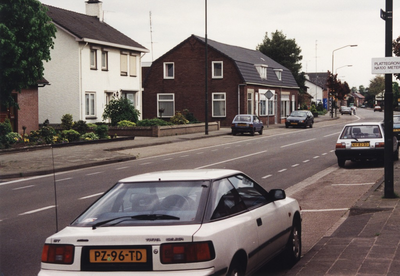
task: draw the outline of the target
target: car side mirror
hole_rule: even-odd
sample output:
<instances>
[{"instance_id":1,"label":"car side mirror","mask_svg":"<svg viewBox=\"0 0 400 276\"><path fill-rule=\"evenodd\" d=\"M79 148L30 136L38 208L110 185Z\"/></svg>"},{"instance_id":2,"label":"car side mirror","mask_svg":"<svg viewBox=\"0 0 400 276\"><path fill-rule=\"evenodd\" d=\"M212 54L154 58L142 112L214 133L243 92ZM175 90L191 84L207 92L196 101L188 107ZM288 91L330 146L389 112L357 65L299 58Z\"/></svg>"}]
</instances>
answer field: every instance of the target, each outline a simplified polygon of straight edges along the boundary
<instances>
[{"instance_id":1,"label":"car side mirror","mask_svg":"<svg viewBox=\"0 0 400 276\"><path fill-rule=\"evenodd\" d=\"M286 194L284 190L280 189L274 189L270 190L269 194L270 194L273 201L285 199L286 198Z\"/></svg>"}]
</instances>

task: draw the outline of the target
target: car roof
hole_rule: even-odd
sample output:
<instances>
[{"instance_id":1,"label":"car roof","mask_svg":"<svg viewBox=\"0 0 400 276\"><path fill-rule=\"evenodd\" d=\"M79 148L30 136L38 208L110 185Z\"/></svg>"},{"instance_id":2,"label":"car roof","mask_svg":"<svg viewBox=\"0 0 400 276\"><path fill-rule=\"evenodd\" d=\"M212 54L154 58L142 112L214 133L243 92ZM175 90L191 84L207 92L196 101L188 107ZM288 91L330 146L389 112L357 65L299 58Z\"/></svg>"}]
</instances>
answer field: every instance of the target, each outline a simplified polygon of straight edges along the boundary
<instances>
[{"instance_id":1,"label":"car roof","mask_svg":"<svg viewBox=\"0 0 400 276\"><path fill-rule=\"evenodd\" d=\"M373 125L382 125L382 122L360 122L358 123L354 123L346 124L345 127L350 126L361 126L366 125L364 126Z\"/></svg>"},{"instance_id":2,"label":"car roof","mask_svg":"<svg viewBox=\"0 0 400 276\"><path fill-rule=\"evenodd\" d=\"M119 182L139 182L162 181L166 181L199 180L207 180L218 179L241 173L240 171L227 169L190 169L186 170L178 170L160 171L141 174L125 178L120 180Z\"/></svg>"}]
</instances>

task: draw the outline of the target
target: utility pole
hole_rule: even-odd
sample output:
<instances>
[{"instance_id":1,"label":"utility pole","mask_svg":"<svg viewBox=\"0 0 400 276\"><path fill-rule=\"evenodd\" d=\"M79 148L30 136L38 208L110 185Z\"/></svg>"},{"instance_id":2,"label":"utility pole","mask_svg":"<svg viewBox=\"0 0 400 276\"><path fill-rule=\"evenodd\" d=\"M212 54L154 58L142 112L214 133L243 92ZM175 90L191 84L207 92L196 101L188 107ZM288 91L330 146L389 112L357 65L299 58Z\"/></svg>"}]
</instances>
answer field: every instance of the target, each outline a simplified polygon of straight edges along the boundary
<instances>
[{"instance_id":1,"label":"utility pole","mask_svg":"<svg viewBox=\"0 0 400 276\"><path fill-rule=\"evenodd\" d=\"M385 178L384 197L387 198L395 198L394 187L394 174L393 151L393 104L392 81L392 73L385 73L385 84L384 107L385 140L384 157L384 167ZM386 0L386 10L385 12L381 10L381 17L385 22L385 57L392 57L393 16L393 0Z\"/></svg>"}]
</instances>

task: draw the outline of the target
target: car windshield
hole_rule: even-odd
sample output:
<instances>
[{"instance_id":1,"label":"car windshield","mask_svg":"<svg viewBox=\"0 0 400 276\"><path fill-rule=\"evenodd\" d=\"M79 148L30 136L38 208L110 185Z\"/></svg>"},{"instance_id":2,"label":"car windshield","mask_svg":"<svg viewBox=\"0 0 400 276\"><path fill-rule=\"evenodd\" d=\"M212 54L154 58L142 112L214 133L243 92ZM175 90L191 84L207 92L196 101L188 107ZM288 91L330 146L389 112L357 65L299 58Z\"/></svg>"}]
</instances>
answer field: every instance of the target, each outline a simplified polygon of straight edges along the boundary
<instances>
[{"instance_id":1,"label":"car windshield","mask_svg":"<svg viewBox=\"0 0 400 276\"><path fill-rule=\"evenodd\" d=\"M239 115L235 117L234 121L249 122L251 122L251 116L249 115Z\"/></svg>"},{"instance_id":2,"label":"car windshield","mask_svg":"<svg viewBox=\"0 0 400 276\"><path fill-rule=\"evenodd\" d=\"M394 124L400 124L400 116L394 116L393 119Z\"/></svg>"},{"instance_id":3,"label":"car windshield","mask_svg":"<svg viewBox=\"0 0 400 276\"><path fill-rule=\"evenodd\" d=\"M115 225L125 226L130 225L169 224L192 224L201 222L205 202L206 192L209 185L207 181L179 181L177 182L160 182L128 183L118 183L90 207L72 223L72 226L98 227L103 227Z\"/></svg>"},{"instance_id":4,"label":"car windshield","mask_svg":"<svg viewBox=\"0 0 400 276\"><path fill-rule=\"evenodd\" d=\"M289 115L292 117L305 117L307 116L307 112L303 111L294 111Z\"/></svg>"},{"instance_id":5,"label":"car windshield","mask_svg":"<svg viewBox=\"0 0 400 276\"><path fill-rule=\"evenodd\" d=\"M342 133L340 137L340 139L354 139L365 138L374 139L383 138L382 133L378 125L355 125L353 126L346 126Z\"/></svg>"}]
</instances>

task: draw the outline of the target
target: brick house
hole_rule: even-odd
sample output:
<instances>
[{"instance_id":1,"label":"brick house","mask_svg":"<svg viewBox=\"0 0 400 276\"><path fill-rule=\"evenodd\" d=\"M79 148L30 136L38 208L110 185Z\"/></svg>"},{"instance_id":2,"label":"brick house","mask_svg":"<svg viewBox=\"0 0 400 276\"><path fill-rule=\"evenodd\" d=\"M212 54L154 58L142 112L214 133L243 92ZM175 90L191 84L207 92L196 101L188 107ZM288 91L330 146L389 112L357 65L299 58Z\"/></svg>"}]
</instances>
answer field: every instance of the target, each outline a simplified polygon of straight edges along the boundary
<instances>
[{"instance_id":1,"label":"brick house","mask_svg":"<svg viewBox=\"0 0 400 276\"><path fill-rule=\"evenodd\" d=\"M298 94L299 88L291 72L286 68L258 51L220 43L209 39L207 45L208 59L207 63L208 69L207 88L208 121L220 121L221 126L230 126L235 115L239 113L256 114L266 123L268 118L270 124L281 123L291 111L296 109L298 101ZM152 63L144 78L143 89L143 118L153 118L157 117L170 118L178 111L188 110L200 121L205 121L205 39L197 36L192 35ZM271 91L273 96L271 99L266 99L266 91ZM158 112L163 108L163 113Z\"/></svg>"},{"instance_id":2,"label":"brick house","mask_svg":"<svg viewBox=\"0 0 400 276\"><path fill-rule=\"evenodd\" d=\"M20 93L15 91L12 92L12 96L19 106L19 109L14 107L6 108L0 104L0 122L4 122L6 118L9 118L13 132L16 132L22 135L26 133L28 134L32 131L39 129L38 118L38 87L43 87L49 83L43 78L37 82L37 85L32 86L28 88L22 89Z\"/></svg>"},{"instance_id":3,"label":"brick house","mask_svg":"<svg viewBox=\"0 0 400 276\"><path fill-rule=\"evenodd\" d=\"M101 122L104 109L111 99L123 97L129 99L134 107L142 113L142 84L141 57L150 51L103 21L102 2L97 0L87 0L86 5L86 14L79 13L47 5L48 15L57 29L54 44L54 49L51 49L51 60L44 64L45 72L45 77L51 85L39 89L39 123L43 123L47 118L51 124L60 123L63 115L71 113L74 121L83 120L89 123Z\"/></svg>"}]
</instances>

